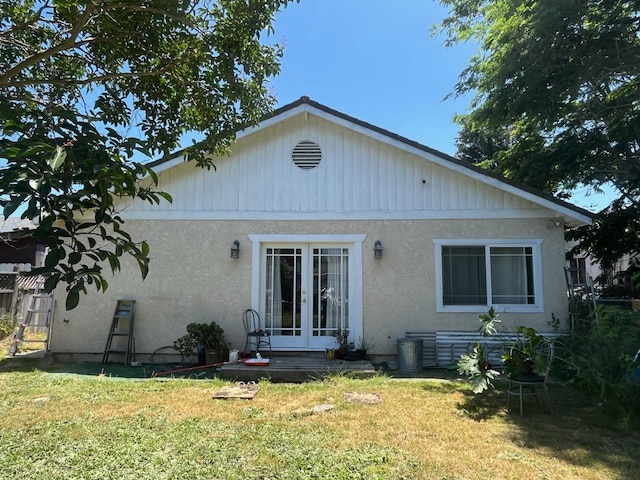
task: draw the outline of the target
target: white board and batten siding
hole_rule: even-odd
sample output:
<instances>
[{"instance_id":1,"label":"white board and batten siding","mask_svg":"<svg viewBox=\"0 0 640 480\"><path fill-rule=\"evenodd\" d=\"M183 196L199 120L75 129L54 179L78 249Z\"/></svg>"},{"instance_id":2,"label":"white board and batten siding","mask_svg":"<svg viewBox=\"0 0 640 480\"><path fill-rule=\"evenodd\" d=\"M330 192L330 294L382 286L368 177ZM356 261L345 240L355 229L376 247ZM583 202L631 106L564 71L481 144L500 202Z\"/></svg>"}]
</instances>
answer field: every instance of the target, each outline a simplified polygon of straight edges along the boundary
<instances>
[{"instance_id":1,"label":"white board and batten siding","mask_svg":"<svg viewBox=\"0 0 640 480\"><path fill-rule=\"evenodd\" d=\"M128 218L223 219L406 219L507 218L538 217L551 214L548 210L530 201L472 177L441 166L429 159L429 154L414 153L360 132L311 114L301 113L241 137L233 147L232 156L215 159L216 169L202 169L189 162L178 162L170 168L159 168L160 188L173 195L173 204L164 201L158 206L137 200L131 202L123 213ZM319 144L323 158L315 169L301 169L293 163L291 153L297 143L308 139Z\"/></svg>"}]
</instances>

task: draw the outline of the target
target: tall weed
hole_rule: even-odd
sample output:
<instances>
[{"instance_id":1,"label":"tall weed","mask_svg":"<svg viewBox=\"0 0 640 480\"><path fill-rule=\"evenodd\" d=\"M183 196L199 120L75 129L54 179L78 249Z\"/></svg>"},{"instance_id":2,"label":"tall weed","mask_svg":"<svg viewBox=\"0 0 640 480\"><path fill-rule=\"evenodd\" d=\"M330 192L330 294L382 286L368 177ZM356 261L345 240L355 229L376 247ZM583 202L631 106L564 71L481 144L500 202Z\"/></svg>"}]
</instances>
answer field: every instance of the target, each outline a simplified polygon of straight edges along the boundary
<instances>
[{"instance_id":1,"label":"tall weed","mask_svg":"<svg viewBox=\"0 0 640 480\"><path fill-rule=\"evenodd\" d=\"M7 337L13 334L18 324L18 320L16 316L8 314L0 315L0 341Z\"/></svg>"},{"instance_id":2,"label":"tall weed","mask_svg":"<svg viewBox=\"0 0 640 480\"><path fill-rule=\"evenodd\" d=\"M564 361L560 363L560 374L588 393L596 396L601 403L613 413L627 421L640 422L640 362L636 355L640 348L640 313L615 307L600 306L589 329L584 332L578 332L563 340L564 348L558 352L560 357Z\"/></svg>"}]
</instances>

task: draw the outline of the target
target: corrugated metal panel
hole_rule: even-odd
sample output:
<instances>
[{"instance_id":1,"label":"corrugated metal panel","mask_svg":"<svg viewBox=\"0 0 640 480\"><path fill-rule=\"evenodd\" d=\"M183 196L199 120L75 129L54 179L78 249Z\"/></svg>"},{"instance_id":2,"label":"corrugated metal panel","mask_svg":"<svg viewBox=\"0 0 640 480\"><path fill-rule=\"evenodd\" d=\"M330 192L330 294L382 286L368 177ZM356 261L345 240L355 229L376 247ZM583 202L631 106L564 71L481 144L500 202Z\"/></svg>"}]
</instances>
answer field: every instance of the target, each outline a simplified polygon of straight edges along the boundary
<instances>
[{"instance_id":1,"label":"corrugated metal panel","mask_svg":"<svg viewBox=\"0 0 640 480\"><path fill-rule=\"evenodd\" d=\"M254 212L377 212L454 211L537 208L532 203L463 175L446 169L429 161L312 115L299 115L243 138L235 146L231 157L216 159L216 170L197 169L193 163L184 163L160 173L160 187L170 192L175 202L170 205L164 202L160 208L137 200L126 211L165 210L169 212L201 211ZM321 151L322 159L314 169L300 169L291 161L292 150L303 141L313 141Z\"/></svg>"}]
</instances>

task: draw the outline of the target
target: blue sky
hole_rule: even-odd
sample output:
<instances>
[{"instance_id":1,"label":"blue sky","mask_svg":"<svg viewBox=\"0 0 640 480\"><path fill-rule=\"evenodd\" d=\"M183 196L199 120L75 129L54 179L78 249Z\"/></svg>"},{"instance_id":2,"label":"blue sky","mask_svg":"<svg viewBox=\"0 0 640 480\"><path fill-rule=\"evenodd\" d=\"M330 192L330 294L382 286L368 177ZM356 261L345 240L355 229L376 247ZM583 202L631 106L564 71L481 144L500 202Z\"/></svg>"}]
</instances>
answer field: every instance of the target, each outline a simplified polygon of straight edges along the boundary
<instances>
[{"instance_id":1,"label":"blue sky","mask_svg":"<svg viewBox=\"0 0 640 480\"><path fill-rule=\"evenodd\" d=\"M300 4L293 3L276 16L274 41L286 43L281 74L271 82L280 107L304 95L337 110L451 155L455 154L455 139L459 128L453 121L454 114L466 112L471 97L443 100L453 89L458 77L478 48L471 43L448 48L443 47L443 37L431 37L430 28L444 17L446 11L438 2L430 0L301 0ZM607 206L612 195L588 196L589 190L583 188L572 200L576 205L595 211Z\"/></svg>"}]
</instances>

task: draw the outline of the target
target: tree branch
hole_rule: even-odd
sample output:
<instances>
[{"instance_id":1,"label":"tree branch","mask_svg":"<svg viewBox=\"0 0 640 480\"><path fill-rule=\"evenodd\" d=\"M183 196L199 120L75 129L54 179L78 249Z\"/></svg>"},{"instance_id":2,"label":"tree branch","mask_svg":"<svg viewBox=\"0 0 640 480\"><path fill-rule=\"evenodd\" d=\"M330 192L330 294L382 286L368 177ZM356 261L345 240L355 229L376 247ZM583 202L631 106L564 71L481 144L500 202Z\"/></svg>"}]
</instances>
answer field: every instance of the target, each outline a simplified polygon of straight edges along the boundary
<instances>
[{"instance_id":1,"label":"tree branch","mask_svg":"<svg viewBox=\"0 0 640 480\"><path fill-rule=\"evenodd\" d=\"M35 65L45 59L51 57L60 52L66 50L76 48L81 45L88 43L89 40L84 40L76 43L76 39L89 21L94 11L100 8L100 0L91 0L87 5L83 14L79 20L72 28L67 39L58 44L31 56L23 60L8 70L4 73L0 75L0 87L10 86L12 84L11 80L22 71Z\"/></svg>"},{"instance_id":2,"label":"tree branch","mask_svg":"<svg viewBox=\"0 0 640 480\"><path fill-rule=\"evenodd\" d=\"M37 22L42 19L42 13L46 8L51 8L47 1L44 5L42 5L33 18L11 28L7 30L0 32L0 38L7 37L14 35L23 31L30 27Z\"/></svg>"},{"instance_id":3,"label":"tree branch","mask_svg":"<svg viewBox=\"0 0 640 480\"><path fill-rule=\"evenodd\" d=\"M166 73L171 67L177 64L177 60L176 60L169 63L155 71L137 72L114 72L98 76L81 79L69 78L64 78L40 80L24 80L12 82L12 85L17 86L55 85L63 85L85 86L94 83L98 83L110 80L116 79L133 78L155 76Z\"/></svg>"},{"instance_id":4,"label":"tree branch","mask_svg":"<svg viewBox=\"0 0 640 480\"><path fill-rule=\"evenodd\" d=\"M112 4L103 6L104 11L110 10L123 9L144 12L154 13L171 19L179 23L195 28L199 31L203 31L197 27L197 22L190 20L190 16L186 13L182 15L174 15L163 9L155 8L141 5L137 5L120 3L121 4Z\"/></svg>"}]
</instances>

